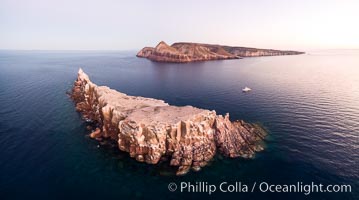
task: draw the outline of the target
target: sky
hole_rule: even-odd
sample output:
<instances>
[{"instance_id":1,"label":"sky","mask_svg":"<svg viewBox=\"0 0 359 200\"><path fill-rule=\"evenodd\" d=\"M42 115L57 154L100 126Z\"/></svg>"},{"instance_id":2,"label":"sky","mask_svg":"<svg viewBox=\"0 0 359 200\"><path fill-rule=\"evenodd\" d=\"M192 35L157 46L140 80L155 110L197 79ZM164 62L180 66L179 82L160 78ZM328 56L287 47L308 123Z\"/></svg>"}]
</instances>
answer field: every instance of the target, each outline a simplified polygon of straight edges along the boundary
<instances>
[{"instance_id":1,"label":"sky","mask_svg":"<svg viewBox=\"0 0 359 200\"><path fill-rule=\"evenodd\" d=\"M205 0L183 0L179 1L161 0L31 0L0 0L0 49L49 50L137 50L145 46L154 46L162 40L170 44L177 42L194 42L264 48L303 50L310 49L359 49L359 0L223 0L219 1Z\"/></svg>"}]
</instances>

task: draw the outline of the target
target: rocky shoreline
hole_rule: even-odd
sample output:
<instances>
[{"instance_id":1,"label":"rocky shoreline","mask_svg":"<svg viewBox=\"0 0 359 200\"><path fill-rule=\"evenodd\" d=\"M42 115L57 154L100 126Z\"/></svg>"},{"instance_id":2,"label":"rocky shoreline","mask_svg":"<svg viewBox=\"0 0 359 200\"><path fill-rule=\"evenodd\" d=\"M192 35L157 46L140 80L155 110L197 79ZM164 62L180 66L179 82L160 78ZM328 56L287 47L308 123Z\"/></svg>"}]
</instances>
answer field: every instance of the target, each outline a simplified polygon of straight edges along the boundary
<instances>
[{"instance_id":1,"label":"rocky shoreline","mask_svg":"<svg viewBox=\"0 0 359 200\"><path fill-rule=\"evenodd\" d=\"M224 116L218 115L213 111L197 108L190 106L172 106L161 100L127 95L105 86L98 86L90 81L89 76L80 69L72 90L71 97L74 101L76 105L76 110L80 112L85 120L93 122L96 126L90 134L91 138L101 138L116 141L120 150L128 152L130 156L141 162L145 162L151 164L157 164L161 159L165 158L170 160L169 165L178 167L176 175L182 175L191 170L197 171L204 167L214 157L217 152L232 158L239 157L250 158L254 156L255 152L263 150L261 143L266 134L262 128L254 124L247 123L241 120L232 122L229 119L229 113Z\"/></svg>"},{"instance_id":2,"label":"rocky shoreline","mask_svg":"<svg viewBox=\"0 0 359 200\"><path fill-rule=\"evenodd\" d=\"M270 49L263 49L243 47L234 47L230 46L218 45L195 43L189 43L183 42L179 43L175 43L170 46L162 41L155 47L145 47L137 53L137 57L142 57L158 62L165 62L182 63L200 61L216 60L233 59L239 59L244 57L267 56L294 55L302 54L305 52L293 51L286 51Z\"/></svg>"}]
</instances>

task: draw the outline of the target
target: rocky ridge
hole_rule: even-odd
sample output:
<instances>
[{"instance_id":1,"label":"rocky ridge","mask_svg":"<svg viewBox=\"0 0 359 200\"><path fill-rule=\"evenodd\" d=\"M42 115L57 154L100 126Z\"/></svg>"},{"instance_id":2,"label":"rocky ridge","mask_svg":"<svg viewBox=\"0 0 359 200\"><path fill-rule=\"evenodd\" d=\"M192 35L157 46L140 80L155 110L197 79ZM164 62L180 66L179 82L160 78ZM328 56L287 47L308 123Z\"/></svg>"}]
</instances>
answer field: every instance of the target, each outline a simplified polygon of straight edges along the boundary
<instances>
[{"instance_id":1,"label":"rocky ridge","mask_svg":"<svg viewBox=\"0 0 359 200\"><path fill-rule=\"evenodd\" d=\"M199 61L215 60L232 59L238 59L243 57L266 56L293 55L302 54L305 52L291 51L287 51L268 49L262 49L243 47L237 47L218 45L195 43L189 43L185 42L175 43L170 46L162 41L155 47L145 47L137 53L137 56L147 58L153 61L162 62L174 62L181 63Z\"/></svg>"},{"instance_id":2,"label":"rocky ridge","mask_svg":"<svg viewBox=\"0 0 359 200\"><path fill-rule=\"evenodd\" d=\"M169 165L178 167L176 175L181 175L185 174L191 169L197 171L206 165L214 157L217 152L232 158L239 157L251 158L258 151L262 150L261 141L265 136L265 132L259 126L241 121L230 122L228 113L224 116L218 115L213 111L187 106L178 107L170 105L161 100L127 95L105 86L98 86L90 81L89 76L80 69L76 80L73 87L71 96L76 105L76 110L82 113L83 118L96 124L96 128L91 132L90 137L95 138L108 138L106 139L117 141L119 149L128 153L139 162L145 162L151 164L156 164L163 158L169 158Z\"/></svg>"}]
</instances>

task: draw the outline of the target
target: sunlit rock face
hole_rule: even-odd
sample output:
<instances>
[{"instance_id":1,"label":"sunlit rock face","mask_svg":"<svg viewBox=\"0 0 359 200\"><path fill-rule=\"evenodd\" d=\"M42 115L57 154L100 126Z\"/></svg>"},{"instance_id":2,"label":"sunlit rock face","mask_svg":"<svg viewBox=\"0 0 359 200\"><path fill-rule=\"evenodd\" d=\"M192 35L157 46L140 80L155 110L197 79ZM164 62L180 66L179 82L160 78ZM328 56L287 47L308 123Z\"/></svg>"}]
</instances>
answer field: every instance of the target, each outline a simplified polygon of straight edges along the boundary
<instances>
[{"instance_id":1,"label":"sunlit rock face","mask_svg":"<svg viewBox=\"0 0 359 200\"><path fill-rule=\"evenodd\" d=\"M169 165L178 167L177 175L182 175L187 173L191 169L198 171L209 163L217 152L229 157L252 157L255 152L264 149L259 145L266 133L258 126L240 121L230 122L228 113L226 116L216 115L215 111L201 109L190 106L172 106L160 100L135 96L130 96L104 86L98 86L90 81L89 77L80 69L72 91L72 98L76 104L77 111L81 112L84 119L94 122L97 126L90 135L91 138L104 138L117 141L119 149L128 153L139 162L145 162L151 164L157 164L163 158L169 158Z\"/></svg>"},{"instance_id":2,"label":"sunlit rock face","mask_svg":"<svg viewBox=\"0 0 359 200\"><path fill-rule=\"evenodd\" d=\"M212 60L235 59L239 58L238 56L230 54L231 53L226 52L223 48L219 47L215 50L213 48L209 48L200 44L192 43L177 43L170 46L166 44L166 43L162 41L155 48L147 47L143 48L142 50L138 52L137 57L144 57L154 61L161 62L176 62L180 63L185 62L201 61Z\"/></svg>"},{"instance_id":3,"label":"sunlit rock face","mask_svg":"<svg viewBox=\"0 0 359 200\"><path fill-rule=\"evenodd\" d=\"M269 49L262 49L242 47L236 47L219 45L192 43L180 42L182 43L175 43L170 46L165 43L166 42L161 41L156 47L145 47L137 53L137 56L147 58L153 61L162 62L175 62L180 63L187 62L202 61L213 60L234 59L238 59L242 57L265 56L291 55L295 55L304 53L305 52L291 51L285 51Z\"/></svg>"}]
</instances>

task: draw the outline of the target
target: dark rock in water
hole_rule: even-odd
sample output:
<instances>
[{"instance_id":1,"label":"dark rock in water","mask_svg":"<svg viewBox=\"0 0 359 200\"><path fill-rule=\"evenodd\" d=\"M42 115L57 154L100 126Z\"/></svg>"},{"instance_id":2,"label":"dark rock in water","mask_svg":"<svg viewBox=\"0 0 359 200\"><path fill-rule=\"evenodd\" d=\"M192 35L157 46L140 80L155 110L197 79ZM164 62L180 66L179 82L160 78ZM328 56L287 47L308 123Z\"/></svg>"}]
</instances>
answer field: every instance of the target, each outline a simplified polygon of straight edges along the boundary
<instances>
[{"instance_id":1,"label":"dark rock in water","mask_svg":"<svg viewBox=\"0 0 359 200\"><path fill-rule=\"evenodd\" d=\"M97 138L101 137L101 130L99 128L95 128L97 129L91 133L90 136L92 138Z\"/></svg>"},{"instance_id":2,"label":"dark rock in water","mask_svg":"<svg viewBox=\"0 0 359 200\"><path fill-rule=\"evenodd\" d=\"M178 167L176 175L183 175L192 169L198 171L212 160L217 150L225 156L232 157L251 157L255 152L261 149L256 147L259 141L263 139L265 135L263 131L258 127L251 124L240 121L230 122L228 113L226 116L216 115L215 111L201 109L190 106L185 106L181 107L169 105L161 100L149 98L130 96L111 89L105 86L98 86L90 81L89 77L80 69L72 91L72 97L76 104L76 110L82 113L83 117L87 120L93 121L97 126L96 130L90 134L90 138L106 138L112 140L117 141L119 149L128 153L139 162L145 162L151 164L156 164L168 157L170 165Z\"/></svg>"},{"instance_id":3,"label":"dark rock in water","mask_svg":"<svg viewBox=\"0 0 359 200\"><path fill-rule=\"evenodd\" d=\"M182 43L175 43L170 46L162 41L155 47L145 47L137 53L137 56L147 58L153 61L162 62L168 62L181 63L199 61L215 60L232 59L238 59L243 57L264 56L292 55L302 54L305 52L291 51L287 51L268 49L262 49L243 47L236 47L219 45L192 43L180 42Z\"/></svg>"}]
</instances>

